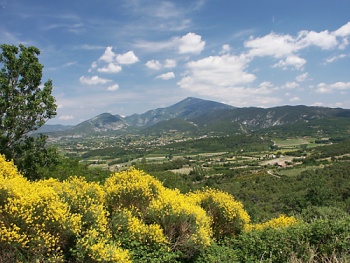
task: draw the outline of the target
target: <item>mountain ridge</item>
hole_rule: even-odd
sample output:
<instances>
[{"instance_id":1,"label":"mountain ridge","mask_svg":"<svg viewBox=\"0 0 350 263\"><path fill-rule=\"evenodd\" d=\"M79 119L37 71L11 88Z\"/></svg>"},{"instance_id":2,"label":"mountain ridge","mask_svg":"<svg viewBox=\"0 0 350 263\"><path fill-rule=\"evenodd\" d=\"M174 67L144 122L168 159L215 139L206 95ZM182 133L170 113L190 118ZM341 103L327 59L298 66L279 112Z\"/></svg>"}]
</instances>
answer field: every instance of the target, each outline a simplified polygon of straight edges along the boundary
<instances>
[{"instance_id":1,"label":"mountain ridge","mask_svg":"<svg viewBox=\"0 0 350 263\"><path fill-rule=\"evenodd\" d=\"M123 117L117 114L105 113L100 114L90 119L80 123L66 130L60 131L56 133L50 133L50 136L95 135L118 133L132 132L136 130L139 132L160 132L170 130L179 130L184 132L187 130L192 132L201 131L205 132L216 131L244 131L247 129L263 129L271 127L292 124L300 122L307 122L318 119L327 118L350 118L350 110L346 109L299 105L293 106L289 105L279 106L268 108L250 107L240 108L213 101L200 99L192 97L189 97L168 107L153 109L141 114L133 114L129 116Z\"/></svg>"}]
</instances>

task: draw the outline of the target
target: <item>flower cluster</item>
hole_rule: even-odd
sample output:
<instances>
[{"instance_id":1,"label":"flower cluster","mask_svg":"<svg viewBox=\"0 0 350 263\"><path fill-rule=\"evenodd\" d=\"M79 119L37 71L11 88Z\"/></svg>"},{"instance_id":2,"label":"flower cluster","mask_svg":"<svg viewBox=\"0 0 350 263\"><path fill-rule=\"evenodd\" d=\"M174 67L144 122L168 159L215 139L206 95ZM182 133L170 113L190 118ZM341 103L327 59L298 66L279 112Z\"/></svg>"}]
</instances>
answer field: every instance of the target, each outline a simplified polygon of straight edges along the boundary
<instances>
[{"instance_id":1,"label":"flower cluster","mask_svg":"<svg viewBox=\"0 0 350 263\"><path fill-rule=\"evenodd\" d=\"M157 180L153 177L139 170L131 168L130 170L125 171L118 173L116 173L107 178L104 187L106 194L106 200L108 207L112 210L116 210L120 208L133 208L140 212L145 212L145 210L149 205L152 200L157 197L164 188L162 184Z\"/></svg>"},{"instance_id":2,"label":"flower cluster","mask_svg":"<svg viewBox=\"0 0 350 263\"><path fill-rule=\"evenodd\" d=\"M189 248L193 249L209 245L211 241L212 232L210 227L211 223L210 219L204 210L199 206L194 203L191 199L184 195L183 195L177 190L164 189L162 195L152 201L148 209L147 214L148 218L159 224L163 229L172 245L173 249L187 250Z\"/></svg>"},{"instance_id":3,"label":"flower cluster","mask_svg":"<svg viewBox=\"0 0 350 263\"><path fill-rule=\"evenodd\" d=\"M241 202L235 200L230 194L214 189L207 188L187 195L191 198L207 212L211 219L211 226L213 230L215 239L219 239L226 236L233 236L239 234L245 227L250 222L250 218L247 212L245 211Z\"/></svg>"},{"instance_id":4,"label":"flower cluster","mask_svg":"<svg viewBox=\"0 0 350 263\"><path fill-rule=\"evenodd\" d=\"M286 227L296 222L295 218L282 216L262 224L250 224L250 218L242 204L226 193L209 188L184 195L177 190L167 189L155 178L141 171L132 168L126 171L113 174L102 184L87 181L83 178L73 176L63 182L53 179L41 180L34 182L29 181L20 174L12 162L8 162L0 154L0 251L9 251L16 256L18 261L62 262L66 261L75 262L149 262L174 259L178 254L191 256L212 244L213 238L218 239L228 236L234 236L245 230Z\"/></svg>"},{"instance_id":5,"label":"flower cluster","mask_svg":"<svg viewBox=\"0 0 350 263\"><path fill-rule=\"evenodd\" d=\"M274 218L266 222L258 224L253 224L247 225L245 229L246 231L257 230L262 230L268 228L273 228L275 229L289 227L287 226L293 225L297 223L297 219L295 217L291 216L290 217L283 215L278 216L280 217Z\"/></svg>"}]
</instances>

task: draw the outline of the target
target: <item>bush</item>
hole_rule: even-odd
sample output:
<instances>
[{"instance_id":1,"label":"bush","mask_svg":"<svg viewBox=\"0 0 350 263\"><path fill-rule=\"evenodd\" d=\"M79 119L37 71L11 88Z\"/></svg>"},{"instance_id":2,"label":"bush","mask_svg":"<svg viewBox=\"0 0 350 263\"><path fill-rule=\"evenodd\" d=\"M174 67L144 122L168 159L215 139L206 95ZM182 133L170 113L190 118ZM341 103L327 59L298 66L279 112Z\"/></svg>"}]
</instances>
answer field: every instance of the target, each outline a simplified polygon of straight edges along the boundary
<instances>
[{"instance_id":1,"label":"bush","mask_svg":"<svg viewBox=\"0 0 350 263\"><path fill-rule=\"evenodd\" d=\"M202 207L207 213L211 219L211 225L215 239L219 240L227 236L232 237L241 233L250 221L250 218L247 212L245 211L241 202L237 201L230 195L224 192L217 190L206 188L206 189L189 194L189 197L194 199L196 203Z\"/></svg>"},{"instance_id":2,"label":"bush","mask_svg":"<svg viewBox=\"0 0 350 263\"><path fill-rule=\"evenodd\" d=\"M232 241L231 246L236 249L239 262L290 262L290 258L295 258L305 262L328 262L326 259L343 256L349 254L350 242L349 238L350 232L350 217L345 219L335 220L316 220L311 223L304 223L300 222L284 228L273 228L269 227L244 233Z\"/></svg>"}]
</instances>

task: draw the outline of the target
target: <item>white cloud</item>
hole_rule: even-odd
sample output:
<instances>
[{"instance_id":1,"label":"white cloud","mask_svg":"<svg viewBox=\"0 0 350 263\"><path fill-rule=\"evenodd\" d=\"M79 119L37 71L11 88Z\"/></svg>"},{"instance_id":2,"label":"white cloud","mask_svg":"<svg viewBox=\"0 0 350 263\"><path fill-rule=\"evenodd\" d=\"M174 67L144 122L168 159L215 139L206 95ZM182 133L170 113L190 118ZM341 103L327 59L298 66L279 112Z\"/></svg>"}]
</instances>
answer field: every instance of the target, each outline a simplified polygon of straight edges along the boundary
<instances>
[{"instance_id":1,"label":"white cloud","mask_svg":"<svg viewBox=\"0 0 350 263\"><path fill-rule=\"evenodd\" d=\"M155 42L142 41L138 41L138 42L134 44L135 47L140 48L149 52L158 52L164 50L177 50L181 54L186 54L190 53L194 54L198 54L202 52L205 46L206 42L201 40L201 36L191 32L181 37L175 36L168 40Z\"/></svg>"},{"instance_id":2,"label":"white cloud","mask_svg":"<svg viewBox=\"0 0 350 263\"><path fill-rule=\"evenodd\" d=\"M255 75L245 72L245 69L249 60L244 55L238 56L222 55L224 56L210 56L200 60L188 62L186 66L189 70L188 75L178 82L180 87L191 90L194 89L198 89L198 87L207 86L212 88L220 86L227 87L250 83L256 79Z\"/></svg>"},{"instance_id":3,"label":"white cloud","mask_svg":"<svg viewBox=\"0 0 350 263\"><path fill-rule=\"evenodd\" d=\"M349 90L350 92L350 82L337 82L332 84L320 83L318 84L315 90L318 93L332 93L338 90L344 91L345 90Z\"/></svg>"},{"instance_id":4,"label":"white cloud","mask_svg":"<svg viewBox=\"0 0 350 263\"><path fill-rule=\"evenodd\" d=\"M350 82L336 82L336 83L329 85L332 87L330 88L342 90L350 89Z\"/></svg>"},{"instance_id":5,"label":"white cloud","mask_svg":"<svg viewBox=\"0 0 350 263\"><path fill-rule=\"evenodd\" d=\"M332 91L325 83L321 83L317 85L316 90L317 93L331 93Z\"/></svg>"},{"instance_id":6,"label":"white cloud","mask_svg":"<svg viewBox=\"0 0 350 263\"><path fill-rule=\"evenodd\" d=\"M252 58L269 56L280 60L272 66L286 69L291 66L302 71L304 65L306 64L306 60L299 56L298 52L312 46L318 47L324 50L336 49L344 49L349 43L347 37L350 36L350 22L349 22L331 33L327 30L319 32L305 30L301 31L295 36L279 34L272 32L270 34L260 37L250 37L250 39L244 42L244 46L248 49L247 55Z\"/></svg>"},{"instance_id":7,"label":"white cloud","mask_svg":"<svg viewBox=\"0 0 350 263\"><path fill-rule=\"evenodd\" d=\"M162 65L161 64L158 60L151 60L147 61L145 65L149 68L152 69L157 70L161 69Z\"/></svg>"},{"instance_id":8,"label":"white cloud","mask_svg":"<svg viewBox=\"0 0 350 263\"><path fill-rule=\"evenodd\" d=\"M308 73L304 73L302 74L297 76L296 79L297 82L302 82L306 80L307 80L308 76Z\"/></svg>"},{"instance_id":9,"label":"white cloud","mask_svg":"<svg viewBox=\"0 0 350 263\"><path fill-rule=\"evenodd\" d=\"M97 67L97 62L93 62L91 65L91 69L93 69Z\"/></svg>"},{"instance_id":10,"label":"white cloud","mask_svg":"<svg viewBox=\"0 0 350 263\"><path fill-rule=\"evenodd\" d=\"M191 32L183 36L179 39L179 43L178 50L180 54L190 53L197 54L202 53L200 52L204 49L205 43L206 42L201 40L201 36Z\"/></svg>"},{"instance_id":11,"label":"white cloud","mask_svg":"<svg viewBox=\"0 0 350 263\"><path fill-rule=\"evenodd\" d=\"M119 85L117 84L113 84L115 85L112 85L106 88L108 89L105 90L110 91L114 91L119 89Z\"/></svg>"},{"instance_id":12,"label":"white cloud","mask_svg":"<svg viewBox=\"0 0 350 263\"><path fill-rule=\"evenodd\" d=\"M108 46L105 50L104 54L99 58L99 60L109 63L114 61L116 54L112 51L112 47L110 46Z\"/></svg>"},{"instance_id":13,"label":"white cloud","mask_svg":"<svg viewBox=\"0 0 350 263\"><path fill-rule=\"evenodd\" d=\"M112 63L109 63L107 66L100 68L97 69L98 72L107 73L117 73L121 71L122 69L122 67L120 65Z\"/></svg>"},{"instance_id":14,"label":"white cloud","mask_svg":"<svg viewBox=\"0 0 350 263\"><path fill-rule=\"evenodd\" d=\"M176 66L177 64L176 60L172 59L167 59L163 62L165 63L162 65L159 60L151 60L147 61L146 66L151 69L158 70L162 68L162 67L167 68L172 68Z\"/></svg>"},{"instance_id":15,"label":"white cloud","mask_svg":"<svg viewBox=\"0 0 350 263\"><path fill-rule=\"evenodd\" d=\"M321 102L316 102L311 105L311 106L322 107L324 104Z\"/></svg>"},{"instance_id":16,"label":"white cloud","mask_svg":"<svg viewBox=\"0 0 350 263\"><path fill-rule=\"evenodd\" d=\"M297 56L291 55L292 56L288 56L283 60L281 60L277 63L272 66L273 67L279 67L285 70L288 69L289 66L296 68L294 69L302 70L304 65L306 64L306 60Z\"/></svg>"},{"instance_id":17,"label":"white cloud","mask_svg":"<svg viewBox=\"0 0 350 263\"><path fill-rule=\"evenodd\" d=\"M141 49L146 50L150 52L158 52L162 50L175 49L178 44L178 39L180 38L172 38L172 39L164 41L154 42L140 41L136 43L135 44L134 46Z\"/></svg>"},{"instance_id":18,"label":"white cloud","mask_svg":"<svg viewBox=\"0 0 350 263\"><path fill-rule=\"evenodd\" d=\"M171 68L176 67L177 64L176 60L172 59L166 59L164 63L164 68Z\"/></svg>"},{"instance_id":19,"label":"white cloud","mask_svg":"<svg viewBox=\"0 0 350 263\"><path fill-rule=\"evenodd\" d=\"M281 58L286 57L291 55L295 52L297 48L293 37L289 35L278 35L274 33L270 33L270 34L263 37L257 38L252 38L244 43L245 47L250 49L248 55L253 57L256 56L262 57L265 56L271 56L277 58Z\"/></svg>"},{"instance_id":20,"label":"white cloud","mask_svg":"<svg viewBox=\"0 0 350 263\"><path fill-rule=\"evenodd\" d=\"M222 51L221 49L220 54L226 54L230 52L231 50L231 48L228 44L224 44L222 47Z\"/></svg>"},{"instance_id":21,"label":"white cloud","mask_svg":"<svg viewBox=\"0 0 350 263\"><path fill-rule=\"evenodd\" d=\"M139 61L138 57L135 55L133 51L129 51L123 54L118 54L116 57L116 61L121 64L133 64Z\"/></svg>"},{"instance_id":22,"label":"white cloud","mask_svg":"<svg viewBox=\"0 0 350 263\"><path fill-rule=\"evenodd\" d=\"M74 119L74 116L70 115L62 115L64 116L60 116L59 119L59 120L63 120L66 121Z\"/></svg>"},{"instance_id":23,"label":"white cloud","mask_svg":"<svg viewBox=\"0 0 350 263\"><path fill-rule=\"evenodd\" d=\"M79 78L81 79L79 79L82 84L93 85L101 84L105 84L110 82L113 80L101 78L97 76L92 76L91 78L83 76L81 77Z\"/></svg>"},{"instance_id":24,"label":"white cloud","mask_svg":"<svg viewBox=\"0 0 350 263\"><path fill-rule=\"evenodd\" d=\"M314 45L326 50L333 48L335 48L338 44L338 42L335 35L331 33L327 30L321 32L309 31L303 30L305 31L300 31L296 40L297 46L298 44L298 49L300 49Z\"/></svg>"},{"instance_id":25,"label":"white cloud","mask_svg":"<svg viewBox=\"0 0 350 263\"><path fill-rule=\"evenodd\" d=\"M344 54L339 54L341 55L337 55L326 59L324 64L332 63L338 60L346 57L346 55Z\"/></svg>"},{"instance_id":26,"label":"white cloud","mask_svg":"<svg viewBox=\"0 0 350 263\"><path fill-rule=\"evenodd\" d=\"M295 89L299 87L300 87L299 83L295 82L287 82L284 86L283 84L283 88L286 89Z\"/></svg>"},{"instance_id":27,"label":"white cloud","mask_svg":"<svg viewBox=\"0 0 350 263\"><path fill-rule=\"evenodd\" d=\"M289 101L294 102L300 101L300 98L296 96L296 97L291 98Z\"/></svg>"},{"instance_id":28,"label":"white cloud","mask_svg":"<svg viewBox=\"0 0 350 263\"><path fill-rule=\"evenodd\" d=\"M168 80L174 78L175 78L175 74L172 72L168 72L157 76L156 79Z\"/></svg>"},{"instance_id":29,"label":"white cloud","mask_svg":"<svg viewBox=\"0 0 350 263\"><path fill-rule=\"evenodd\" d=\"M266 105L269 106L272 104L278 105L282 100L278 95L274 96L274 92L278 89L270 82L262 82L258 87L249 87L256 78L255 75L246 72L246 68L250 60L247 56L242 55L238 56L230 55L226 54L221 56L210 56L200 60L188 62L186 66L188 70L181 80L177 83L179 87L198 95L212 97L235 106L249 106L253 105L260 106Z\"/></svg>"},{"instance_id":30,"label":"white cloud","mask_svg":"<svg viewBox=\"0 0 350 263\"><path fill-rule=\"evenodd\" d=\"M334 35L340 37L346 37L350 36L350 22L348 22L348 23L344 25L338 29L333 32Z\"/></svg>"}]
</instances>

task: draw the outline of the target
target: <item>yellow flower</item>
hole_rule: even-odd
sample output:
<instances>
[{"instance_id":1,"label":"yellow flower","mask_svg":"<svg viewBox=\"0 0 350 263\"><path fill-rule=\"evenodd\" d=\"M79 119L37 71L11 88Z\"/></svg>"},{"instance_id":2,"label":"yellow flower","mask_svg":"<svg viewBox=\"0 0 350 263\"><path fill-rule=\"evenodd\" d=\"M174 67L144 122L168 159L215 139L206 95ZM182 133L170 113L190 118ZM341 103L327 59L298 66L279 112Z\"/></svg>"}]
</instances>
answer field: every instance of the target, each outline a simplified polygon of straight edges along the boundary
<instances>
[{"instance_id":1,"label":"yellow flower","mask_svg":"<svg viewBox=\"0 0 350 263\"><path fill-rule=\"evenodd\" d=\"M255 224L247 225L245 229L247 231L256 230L260 230L268 228L276 228L274 229L287 227L289 226L297 223L297 222L296 218L292 216L290 217L288 217L284 215L280 215L278 218L274 218L266 222L258 224Z\"/></svg>"},{"instance_id":2,"label":"yellow flower","mask_svg":"<svg viewBox=\"0 0 350 263\"><path fill-rule=\"evenodd\" d=\"M188 197L195 203L201 206L207 213L211 219L211 226L213 230L215 238L221 238L227 235L235 235L241 232L250 221L250 217L246 211L245 211L241 202L235 200L230 194L214 189L206 188L201 191L197 191L193 193L188 194Z\"/></svg>"}]
</instances>

